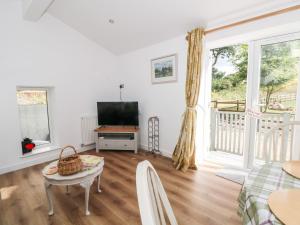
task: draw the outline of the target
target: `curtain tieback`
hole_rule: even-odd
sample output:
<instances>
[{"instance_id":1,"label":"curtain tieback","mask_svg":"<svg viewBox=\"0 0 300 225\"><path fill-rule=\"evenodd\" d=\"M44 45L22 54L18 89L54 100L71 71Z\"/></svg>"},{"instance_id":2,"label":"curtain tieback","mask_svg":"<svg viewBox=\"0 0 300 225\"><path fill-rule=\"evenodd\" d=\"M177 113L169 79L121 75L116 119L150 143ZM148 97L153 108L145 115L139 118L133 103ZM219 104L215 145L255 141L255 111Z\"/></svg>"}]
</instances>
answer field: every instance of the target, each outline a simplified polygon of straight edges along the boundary
<instances>
[{"instance_id":1,"label":"curtain tieback","mask_svg":"<svg viewBox=\"0 0 300 225\"><path fill-rule=\"evenodd\" d=\"M190 107L186 106L186 110L189 109L187 110L191 110L195 111L196 109L196 107ZM183 118L185 114L185 112L183 112L181 116L181 118Z\"/></svg>"},{"instance_id":2,"label":"curtain tieback","mask_svg":"<svg viewBox=\"0 0 300 225\"><path fill-rule=\"evenodd\" d=\"M196 110L196 107L188 107L187 105L186 109L192 110Z\"/></svg>"}]
</instances>

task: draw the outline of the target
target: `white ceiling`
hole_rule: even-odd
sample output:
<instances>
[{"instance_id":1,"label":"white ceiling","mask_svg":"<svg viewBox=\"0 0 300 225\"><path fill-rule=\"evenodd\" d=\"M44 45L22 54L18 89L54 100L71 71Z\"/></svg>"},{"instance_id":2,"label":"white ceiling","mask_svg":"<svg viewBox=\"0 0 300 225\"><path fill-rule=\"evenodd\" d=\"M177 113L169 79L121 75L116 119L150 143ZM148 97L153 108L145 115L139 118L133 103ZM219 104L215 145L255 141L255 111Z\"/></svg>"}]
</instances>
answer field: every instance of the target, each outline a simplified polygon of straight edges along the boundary
<instances>
[{"instance_id":1,"label":"white ceiling","mask_svg":"<svg viewBox=\"0 0 300 225\"><path fill-rule=\"evenodd\" d=\"M287 2L289 0L56 0L47 11L51 14L89 38L95 41L105 48L116 54L120 54L124 53L169 39L185 33L192 28L199 26L205 27L213 21L219 21L223 18L227 18L234 14L240 15L242 11L249 12L250 8L254 12L280 5ZM112 19L116 22L112 25L107 20Z\"/></svg>"}]
</instances>

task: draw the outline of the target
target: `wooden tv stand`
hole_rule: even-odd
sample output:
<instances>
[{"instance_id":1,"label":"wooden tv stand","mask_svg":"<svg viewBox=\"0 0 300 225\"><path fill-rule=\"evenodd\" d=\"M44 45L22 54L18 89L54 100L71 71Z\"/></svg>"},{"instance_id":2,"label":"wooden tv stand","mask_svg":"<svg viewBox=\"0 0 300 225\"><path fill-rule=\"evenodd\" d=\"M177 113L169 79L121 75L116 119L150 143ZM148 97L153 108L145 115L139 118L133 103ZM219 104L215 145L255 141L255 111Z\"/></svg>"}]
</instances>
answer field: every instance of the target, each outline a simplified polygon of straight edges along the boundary
<instances>
[{"instance_id":1,"label":"wooden tv stand","mask_svg":"<svg viewBox=\"0 0 300 225\"><path fill-rule=\"evenodd\" d=\"M136 153L137 153L138 147L138 140L139 128L134 126L102 126L94 130L96 133L95 137L96 147L96 151L99 152L99 150L132 150Z\"/></svg>"}]
</instances>

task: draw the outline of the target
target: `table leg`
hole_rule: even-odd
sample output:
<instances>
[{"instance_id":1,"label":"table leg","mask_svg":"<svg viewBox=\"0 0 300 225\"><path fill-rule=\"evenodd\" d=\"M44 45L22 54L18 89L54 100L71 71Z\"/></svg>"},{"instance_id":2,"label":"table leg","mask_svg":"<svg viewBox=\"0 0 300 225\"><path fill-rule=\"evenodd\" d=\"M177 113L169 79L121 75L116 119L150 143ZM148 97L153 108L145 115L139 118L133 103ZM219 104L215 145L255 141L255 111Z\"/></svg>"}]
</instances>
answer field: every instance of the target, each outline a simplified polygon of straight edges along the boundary
<instances>
[{"instance_id":1,"label":"table leg","mask_svg":"<svg viewBox=\"0 0 300 225\"><path fill-rule=\"evenodd\" d=\"M98 193L102 192L102 190L100 188L100 182L101 172L98 176L97 185L97 189Z\"/></svg>"},{"instance_id":2,"label":"table leg","mask_svg":"<svg viewBox=\"0 0 300 225\"><path fill-rule=\"evenodd\" d=\"M52 199L51 188L52 185L45 181L44 184L47 197L48 201L49 208L48 215L50 216L54 214L53 205Z\"/></svg>"},{"instance_id":3,"label":"table leg","mask_svg":"<svg viewBox=\"0 0 300 225\"><path fill-rule=\"evenodd\" d=\"M85 213L86 215L90 215L89 208L88 210L89 202L89 196L90 188L93 182L93 180L91 180L80 184L81 186L85 188Z\"/></svg>"},{"instance_id":4,"label":"table leg","mask_svg":"<svg viewBox=\"0 0 300 225\"><path fill-rule=\"evenodd\" d=\"M90 215L89 208L88 210L89 204L89 198L90 186L86 186L88 187L85 187L85 213L86 215Z\"/></svg>"},{"instance_id":5,"label":"table leg","mask_svg":"<svg viewBox=\"0 0 300 225\"><path fill-rule=\"evenodd\" d=\"M66 194L70 195L68 194L70 194L69 189L69 185L66 185Z\"/></svg>"},{"instance_id":6,"label":"table leg","mask_svg":"<svg viewBox=\"0 0 300 225\"><path fill-rule=\"evenodd\" d=\"M96 145L96 153L99 153L99 140L98 133L96 133L96 141L95 139Z\"/></svg>"}]
</instances>

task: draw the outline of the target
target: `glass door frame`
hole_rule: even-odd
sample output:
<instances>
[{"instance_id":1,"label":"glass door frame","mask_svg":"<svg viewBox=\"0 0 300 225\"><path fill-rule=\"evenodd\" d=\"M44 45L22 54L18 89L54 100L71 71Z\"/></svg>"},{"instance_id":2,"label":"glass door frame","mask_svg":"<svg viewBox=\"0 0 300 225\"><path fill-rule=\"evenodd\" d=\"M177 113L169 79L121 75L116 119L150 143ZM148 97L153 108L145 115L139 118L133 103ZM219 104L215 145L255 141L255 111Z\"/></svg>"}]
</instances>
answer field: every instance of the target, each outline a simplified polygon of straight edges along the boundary
<instances>
[{"instance_id":1,"label":"glass door frame","mask_svg":"<svg viewBox=\"0 0 300 225\"><path fill-rule=\"evenodd\" d=\"M265 45L296 40L299 39L300 41L300 32L294 33L272 37L258 40L250 41L248 46L248 65L247 80L246 103L246 108L255 111L260 111L259 100L260 78L261 50L261 47ZM257 119L246 115L245 140L244 152L243 157L243 165L244 169L253 167L255 158L255 141L255 135L256 125ZM296 100L296 115L295 119L298 120L300 119L300 105ZM296 150L296 148L293 148L292 158L298 158L300 152ZM296 99L300 99L300 83L298 81ZM294 146L298 146L300 144L300 140L298 144L294 143ZM300 74L298 77L299 81L300 81Z\"/></svg>"}]
</instances>

